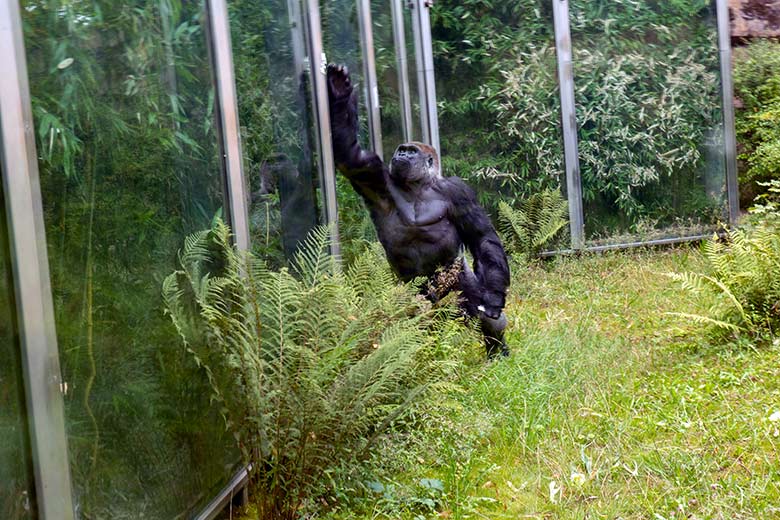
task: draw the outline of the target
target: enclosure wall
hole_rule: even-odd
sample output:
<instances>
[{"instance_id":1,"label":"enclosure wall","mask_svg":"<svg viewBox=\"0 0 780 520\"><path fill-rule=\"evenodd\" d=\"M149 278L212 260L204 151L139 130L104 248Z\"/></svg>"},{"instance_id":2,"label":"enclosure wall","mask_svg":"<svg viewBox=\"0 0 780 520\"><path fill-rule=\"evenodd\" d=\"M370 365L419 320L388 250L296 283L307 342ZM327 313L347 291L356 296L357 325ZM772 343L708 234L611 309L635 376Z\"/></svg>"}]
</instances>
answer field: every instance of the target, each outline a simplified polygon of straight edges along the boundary
<instances>
[{"instance_id":1,"label":"enclosure wall","mask_svg":"<svg viewBox=\"0 0 780 520\"><path fill-rule=\"evenodd\" d=\"M565 236L551 247L591 247L701 236L714 230L722 222L734 222L737 216L735 174L727 186L727 164L731 164L735 151L732 121L724 121L724 107L730 104L727 24L716 22L726 18L725 2L686 0L681 2L560 0L525 0L484 5L477 17L473 3L442 0L432 7L434 46L442 128L442 152L446 173L469 178L481 194L483 203L496 214L500 200L515 206L544 189L559 190L569 198L574 244ZM577 132L561 131L561 121L567 122L574 119ZM553 12L559 37L557 53L553 43ZM573 89L575 108L569 110L568 89ZM579 215L584 215L584 241L577 240L582 228ZM572 188L582 189L581 198Z\"/></svg>"},{"instance_id":2,"label":"enclosure wall","mask_svg":"<svg viewBox=\"0 0 780 520\"><path fill-rule=\"evenodd\" d=\"M208 227L214 218L226 215L220 122L218 118L205 4L167 0L125 2L99 1L62 5L54 0L26 0L21 3L41 189L57 338L64 382L66 427L76 515L85 518L172 518L196 511L237 471L238 456L217 409L211 406L208 378L181 346L179 335L162 310L160 281L176 267L177 252L186 234Z\"/></svg>"},{"instance_id":3,"label":"enclosure wall","mask_svg":"<svg viewBox=\"0 0 780 520\"><path fill-rule=\"evenodd\" d=\"M0 183L0 484L0 517L9 520L19 520L36 518L35 494L33 488L32 465L30 459L26 409L24 403L24 398L21 353L19 347L14 306L12 272L2 186Z\"/></svg>"},{"instance_id":4,"label":"enclosure wall","mask_svg":"<svg viewBox=\"0 0 780 520\"><path fill-rule=\"evenodd\" d=\"M716 13L714 4L698 2L594 2L586 0L571 0L571 10L574 78L586 231L589 245L596 245L703 235L728 218L727 209L724 152L725 148Z\"/></svg>"}]
</instances>

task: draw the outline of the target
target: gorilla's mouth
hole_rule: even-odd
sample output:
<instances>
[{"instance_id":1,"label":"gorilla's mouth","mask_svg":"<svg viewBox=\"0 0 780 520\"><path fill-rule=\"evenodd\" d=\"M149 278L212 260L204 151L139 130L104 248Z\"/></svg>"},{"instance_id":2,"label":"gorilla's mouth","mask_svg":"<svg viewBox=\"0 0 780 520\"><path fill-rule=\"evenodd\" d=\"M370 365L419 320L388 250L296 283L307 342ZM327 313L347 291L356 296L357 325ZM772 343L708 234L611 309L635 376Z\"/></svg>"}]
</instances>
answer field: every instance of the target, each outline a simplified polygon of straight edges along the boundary
<instances>
[{"instance_id":1,"label":"gorilla's mouth","mask_svg":"<svg viewBox=\"0 0 780 520\"><path fill-rule=\"evenodd\" d=\"M407 158L403 157L393 157L391 161L391 165L390 172L392 176L396 177L400 177L405 176L411 166L411 162Z\"/></svg>"}]
</instances>

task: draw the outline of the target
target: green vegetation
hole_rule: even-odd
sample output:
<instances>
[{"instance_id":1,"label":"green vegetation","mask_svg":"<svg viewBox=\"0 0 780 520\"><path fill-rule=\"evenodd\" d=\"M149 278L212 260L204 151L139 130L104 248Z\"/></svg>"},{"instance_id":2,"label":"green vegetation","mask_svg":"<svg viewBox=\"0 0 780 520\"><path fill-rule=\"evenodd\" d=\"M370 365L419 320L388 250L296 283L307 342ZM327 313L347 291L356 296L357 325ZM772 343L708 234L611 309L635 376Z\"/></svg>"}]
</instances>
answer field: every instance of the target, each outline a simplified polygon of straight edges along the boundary
<instances>
[{"instance_id":1,"label":"green vegetation","mask_svg":"<svg viewBox=\"0 0 780 520\"><path fill-rule=\"evenodd\" d=\"M735 52L734 80L735 94L742 104L741 109L736 111L737 121L736 125L740 151L740 189L743 202L748 202L764 191L759 183L780 179L780 43L768 40L759 40Z\"/></svg>"},{"instance_id":2,"label":"green vegetation","mask_svg":"<svg viewBox=\"0 0 780 520\"><path fill-rule=\"evenodd\" d=\"M567 224L568 208L568 201L556 190L544 190L531 196L520 202L517 208L513 208L503 201L499 203L497 227L506 250L522 263L528 262L536 258L539 253L552 242Z\"/></svg>"},{"instance_id":3,"label":"green vegetation","mask_svg":"<svg viewBox=\"0 0 780 520\"><path fill-rule=\"evenodd\" d=\"M577 0L570 2L581 169L589 235L609 235L625 231L633 233L649 225L653 227L711 225L721 218L724 185L723 164L718 152L722 144L717 45L713 6L705 0L662 2L646 0ZM483 203L494 209L501 198L516 199L546 188L559 189L563 186L563 156L551 3L540 0L505 2L441 0L432 12L445 172L466 178L479 187Z\"/></svg>"},{"instance_id":4,"label":"green vegetation","mask_svg":"<svg viewBox=\"0 0 780 520\"><path fill-rule=\"evenodd\" d=\"M711 518L760 519L776 517L780 490L777 480L780 426L780 341L756 343L744 338L715 344L699 325L681 319L672 313L705 314L712 301L685 298L685 292L661 274L669 272L707 271L707 259L693 248L668 251L642 251L563 258L525 268L517 266L509 304L511 357L498 363L485 363L479 342L470 342L455 362L449 381L418 402L376 441L369 458L358 467L335 468L310 514L329 519L518 518L619 518L632 519ZM263 518L252 505L245 513L246 518Z\"/></svg>"},{"instance_id":5,"label":"green vegetation","mask_svg":"<svg viewBox=\"0 0 780 520\"><path fill-rule=\"evenodd\" d=\"M695 296L714 296L713 303L704 315L684 315L696 322L715 326L723 332L746 334L756 339L776 334L780 315L780 207L780 179L767 184L769 192L758 199L759 204L751 209L752 216L743 228L731 229L723 240L716 238L703 244L703 252L710 266L711 274L693 273L676 274L671 276L681 282L684 287Z\"/></svg>"},{"instance_id":6,"label":"green vegetation","mask_svg":"<svg viewBox=\"0 0 780 520\"><path fill-rule=\"evenodd\" d=\"M780 342L756 348L745 342L714 346L697 332L679 328L685 324L669 311L704 313L708 305L684 298L684 293L659 273L706 270L704 259L696 251L681 249L667 252L644 251L558 259L548 265L516 272L509 310L513 355L502 363L484 364L475 344L448 391L419 404L409 419L387 436L363 479L341 493L354 495L328 518L557 518L718 518L759 519L775 517L780 496L776 472L780 375Z\"/></svg>"},{"instance_id":7,"label":"green vegetation","mask_svg":"<svg viewBox=\"0 0 780 520\"><path fill-rule=\"evenodd\" d=\"M454 312L447 307L433 309L425 298L417 298L414 286L399 285L377 247L358 257L347 272L341 272L326 251L330 236L325 228L314 232L293 263L295 276L289 270L270 271L261 259L236 251L227 228L219 222L212 230L189 236L180 255L181 269L167 277L162 287L166 308L183 339L186 350L211 383L211 399L222 412L226 424L239 443L245 459L257 468L255 482L260 518L298 519L300 510L324 494L333 472L371 454L376 438L408 411L411 405L449 372L450 358L471 336L463 325L449 319Z\"/></svg>"}]
</instances>

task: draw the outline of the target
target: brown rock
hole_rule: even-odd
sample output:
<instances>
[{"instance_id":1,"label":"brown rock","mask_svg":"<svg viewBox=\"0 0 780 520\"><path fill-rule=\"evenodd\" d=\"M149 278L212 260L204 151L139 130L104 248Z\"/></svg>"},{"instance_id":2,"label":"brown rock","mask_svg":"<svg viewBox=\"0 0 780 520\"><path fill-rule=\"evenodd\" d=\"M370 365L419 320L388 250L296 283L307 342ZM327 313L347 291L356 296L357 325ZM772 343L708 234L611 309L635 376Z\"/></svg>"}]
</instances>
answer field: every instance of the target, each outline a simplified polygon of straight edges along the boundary
<instances>
[{"instance_id":1,"label":"brown rock","mask_svg":"<svg viewBox=\"0 0 780 520\"><path fill-rule=\"evenodd\" d=\"M731 24L731 37L736 38L780 37L780 0L729 0Z\"/></svg>"}]
</instances>

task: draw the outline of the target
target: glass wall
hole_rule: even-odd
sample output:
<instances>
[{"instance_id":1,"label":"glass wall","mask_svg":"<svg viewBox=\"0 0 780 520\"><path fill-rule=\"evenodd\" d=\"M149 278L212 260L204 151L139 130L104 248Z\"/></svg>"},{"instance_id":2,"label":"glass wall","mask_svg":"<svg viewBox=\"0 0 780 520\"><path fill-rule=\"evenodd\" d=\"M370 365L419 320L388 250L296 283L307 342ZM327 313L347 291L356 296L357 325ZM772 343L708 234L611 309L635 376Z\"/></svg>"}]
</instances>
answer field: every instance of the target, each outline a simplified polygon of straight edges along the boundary
<instances>
[{"instance_id":1,"label":"glass wall","mask_svg":"<svg viewBox=\"0 0 780 520\"><path fill-rule=\"evenodd\" d=\"M360 37L360 26L357 0L320 0L323 45L325 57L329 63L347 64L352 80L359 92L359 142L364 149L373 149L370 136L367 104L368 96L368 86L365 80L364 67ZM360 198L345 178L337 173L336 181L337 187L337 202L339 210L339 230L342 256L347 263L359 252L366 242L376 240L376 234L368 212Z\"/></svg>"},{"instance_id":2,"label":"glass wall","mask_svg":"<svg viewBox=\"0 0 780 520\"><path fill-rule=\"evenodd\" d=\"M485 7L479 15L454 0L436 3L431 13L442 160L445 175L456 175L466 180L476 189L481 203L495 214L499 201L504 200L513 205L533 194L546 189L561 191L565 189L562 135L552 4L547 0L523 0L515 2L497 2Z\"/></svg>"},{"instance_id":3,"label":"glass wall","mask_svg":"<svg viewBox=\"0 0 780 520\"><path fill-rule=\"evenodd\" d=\"M711 232L715 225L726 218L725 172L716 15L714 3L691 0L674 2L594 0L572 0L570 10L579 138L579 153L585 209L585 226L590 245L688 236Z\"/></svg>"},{"instance_id":4,"label":"glass wall","mask_svg":"<svg viewBox=\"0 0 780 520\"><path fill-rule=\"evenodd\" d=\"M78 518L184 518L201 508L238 468L238 454L209 398L208 378L181 347L179 335L161 309L160 285L175 266L183 238L225 214L224 180L205 0L95 0L89 1L21 0L58 344L67 391L64 397L71 469ZM579 148L587 232L591 245L703 233L725 216L723 137L715 14L709 2L686 0L668 3L647 0L571 1ZM565 183L559 86L551 1L537 0L485 4L479 14L456 0L439 0L431 11L444 174L460 176L476 188L481 203L496 216L499 201L515 204L543 190L564 191ZM306 34L303 0L229 0L229 7L253 249L273 267L284 266L311 228L323 222L317 148L319 137L312 111L311 74L322 74L321 56L308 56L308 39L322 37L326 62L347 63L360 94L360 141L371 149L359 11L356 0L320 0L322 26ZM18 335L15 331L5 222L0 221L0 518L35 518ZM370 0L381 117L382 145L386 158L405 137L394 6L402 12L412 119L411 139L422 139L411 3ZM342 175L336 175L342 250L347 263L369 241L375 240L374 228L361 200ZM566 235L553 247L568 246Z\"/></svg>"},{"instance_id":5,"label":"glass wall","mask_svg":"<svg viewBox=\"0 0 780 520\"><path fill-rule=\"evenodd\" d=\"M250 201L249 207L251 240L253 251L274 266L281 266L289 259L311 228L320 223L318 205L318 172L314 153L316 136L311 120L311 94L307 67L304 25L302 18L303 7L300 0L231 0L228 4L230 19L244 157L245 174L249 183Z\"/></svg>"},{"instance_id":6,"label":"glass wall","mask_svg":"<svg viewBox=\"0 0 780 520\"><path fill-rule=\"evenodd\" d=\"M22 368L19 349L18 334L15 324L13 291L7 232L8 228L5 218L3 188L0 182L0 518L11 520L31 519L35 517L32 473L30 463L27 427L21 372Z\"/></svg>"},{"instance_id":7,"label":"glass wall","mask_svg":"<svg viewBox=\"0 0 780 520\"><path fill-rule=\"evenodd\" d=\"M380 102L382 139L384 156L388 161L399 144L408 141L421 141L422 135L419 98L417 92L417 81L414 42L412 28L411 10L408 3L401 0L372 0L371 5L373 28L373 35L378 89ZM410 135L406 138L404 128L404 110L409 110L410 126ZM394 33L398 28L403 36L403 49L399 49ZM404 105L402 93L403 89L408 89L408 105ZM408 85L402 85L402 68L405 69ZM401 15L394 19L394 4L397 4L395 12ZM406 61L399 62L399 53Z\"/></svg>"},{"instance_id":8,"label":"glass wall","mask_svg":"<svg viewBox=\"0 0 780 520\"><path fill-rule=\"evenodd\" d=\"M57 0L22 0L21 5L35 127L56 324L63 376L70 389L64 397L71 469L77 514L81 518L179 518L203 506L235 471L238 458L217 411L210 406L207 378L182 348L180 338L161 309L161 281L176 267L177 253L186 234L206 228L224 212L218 129L215 125L215 98L209 58L203 1L159 0L64 2Z\"/></svg>"}]
</instances>

